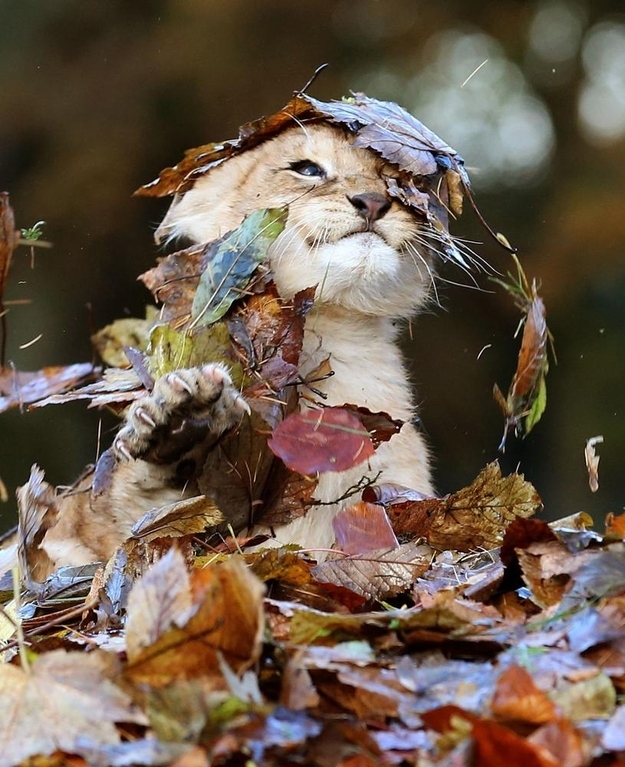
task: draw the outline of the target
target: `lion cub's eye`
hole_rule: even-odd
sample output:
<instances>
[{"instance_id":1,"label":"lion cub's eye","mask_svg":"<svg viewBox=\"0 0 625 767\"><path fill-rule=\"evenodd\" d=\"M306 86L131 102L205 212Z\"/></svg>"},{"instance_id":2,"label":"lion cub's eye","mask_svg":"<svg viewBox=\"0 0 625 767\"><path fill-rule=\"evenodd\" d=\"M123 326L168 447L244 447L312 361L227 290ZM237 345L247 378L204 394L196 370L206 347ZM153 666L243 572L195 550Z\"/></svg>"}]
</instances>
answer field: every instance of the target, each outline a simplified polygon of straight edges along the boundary
<instances>
[{"instance_id":1,"label":"lion cub's eye","mask_svg":"<svg viewBox=\"0 0 625 767\"><path fill-rule=\"evenodd\" d=\"M314 162L309 160L302 160L300 161L296 161L289 163L289 169L292 170L300 175L308 177L323 178L326 176L325 170L321 166Z\"/></svg>"}]
</instances>

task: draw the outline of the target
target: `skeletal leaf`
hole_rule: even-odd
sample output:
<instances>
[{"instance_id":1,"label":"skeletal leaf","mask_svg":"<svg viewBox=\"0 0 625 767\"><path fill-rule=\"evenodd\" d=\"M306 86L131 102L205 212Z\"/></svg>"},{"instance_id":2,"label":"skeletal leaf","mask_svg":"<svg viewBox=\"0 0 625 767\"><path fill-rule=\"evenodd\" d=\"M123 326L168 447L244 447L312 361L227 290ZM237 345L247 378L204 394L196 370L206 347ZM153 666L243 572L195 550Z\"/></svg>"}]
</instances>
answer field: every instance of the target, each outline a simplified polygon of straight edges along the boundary
<instances>
[{"instance_id":1,"label":"skeletal leaf","mask_svg":"<svg viewBox=\"0 0 625 767\"><path fill-rule=\"evenodd\" d=\"M242 295L258 265L265 259L267 251L270 246L284 229L288 212L286 208L256 210L247 217L237 229L215 242L206 267L200 278L191 309L192 327L213 324L226 313L233 302Z\"/></svg>"}]
</instances>

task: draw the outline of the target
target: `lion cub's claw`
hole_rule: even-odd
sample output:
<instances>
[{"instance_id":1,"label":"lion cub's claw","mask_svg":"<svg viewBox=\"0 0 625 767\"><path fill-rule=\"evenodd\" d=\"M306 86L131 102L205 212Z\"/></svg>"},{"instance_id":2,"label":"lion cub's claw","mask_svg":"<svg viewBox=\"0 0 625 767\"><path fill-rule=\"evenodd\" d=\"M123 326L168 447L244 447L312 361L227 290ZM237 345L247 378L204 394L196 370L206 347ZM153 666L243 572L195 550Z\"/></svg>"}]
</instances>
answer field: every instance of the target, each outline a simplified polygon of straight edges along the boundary
<instances>
[{"instance_id":1,"label":"lion cub's claw","mask_svg":"<svg viewBox=\"0 0 625 767\"><path fill-rule=\"evenodd\" d=\"M118 460L130 460L143 457L149 451L158 450L158 443L166 443L175 436L178 440L185 431L190 432L189 440L200 430L217 436L231 427L240 420L242 413L250 413L249 405L234 386L226 366L217 363L191 368L183 368L164 375L156 380L152 392L131 405L126 414L124 424L120 429L112 445L112 450ZM182 444L185 448L192 448L192 444L187 445L183 437Z\"/></svg>"}]
</instances>

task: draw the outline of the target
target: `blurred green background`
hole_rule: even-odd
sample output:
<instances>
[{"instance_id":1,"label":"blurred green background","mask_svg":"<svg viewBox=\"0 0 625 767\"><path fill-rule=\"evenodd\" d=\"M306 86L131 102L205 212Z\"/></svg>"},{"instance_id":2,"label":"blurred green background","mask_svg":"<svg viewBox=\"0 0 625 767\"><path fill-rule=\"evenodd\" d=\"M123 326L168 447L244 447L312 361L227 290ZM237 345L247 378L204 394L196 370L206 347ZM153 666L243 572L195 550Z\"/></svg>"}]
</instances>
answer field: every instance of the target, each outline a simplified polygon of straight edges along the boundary
<instances>
[{"instance_id":1,"label":"blurred green background","mask_svg":"<svg viewBox=\"0 0 625 767\"><path fill-rule=\"evenodd\" d=\"M141 314L148 294L134 279L155 260L152 233L168 203L129 197L134 189L180 158L185 148L234 136L240 123L276 111L323 61L331 65L312 87L312 95L326 100L356 90L401 103L461 153L470 170L479 206L492 227L517 246L527 274L540 280L559 359L548 375L548 412L529 438L521 443L512 438L501 461L506 472L519 466L540 492L550 519L583 509L600 522L607 511L619 512L625 503L623 402L625 375L625 22L622 2L567 0L465 2L458 0L161 0L24 0L0 3L0 190L9 190L19 227L43 220L53 251L37 251L34 270L27 249L18 250L6 299L32 301L10 309L9 357L21 370L91 359L90 332L117 317ZM418 318L406 346L424 425L433 449L437 485L441 493L460 488L497 454L503 420L490 394L495 380L505 391L516 366L518 313L508 298L477 274L482 291L453 284L470 282L452 266L441 269L440 307ZM27 479L31 463L38 462L54 484L70 482L95 455L99 415L78 404L23 414L12 412L0 416L0 474L11 496L1 509L5 527L15 522L14 487ZM453 229L502 273L512 266L505 252L488 239L468 210ZM602 433L599 493L589 492L583 454L585 439ZM25 350L18 348L41 333L43 338ZM107 418L104 440L115 422Z\"/></svg>"}]
</instances>

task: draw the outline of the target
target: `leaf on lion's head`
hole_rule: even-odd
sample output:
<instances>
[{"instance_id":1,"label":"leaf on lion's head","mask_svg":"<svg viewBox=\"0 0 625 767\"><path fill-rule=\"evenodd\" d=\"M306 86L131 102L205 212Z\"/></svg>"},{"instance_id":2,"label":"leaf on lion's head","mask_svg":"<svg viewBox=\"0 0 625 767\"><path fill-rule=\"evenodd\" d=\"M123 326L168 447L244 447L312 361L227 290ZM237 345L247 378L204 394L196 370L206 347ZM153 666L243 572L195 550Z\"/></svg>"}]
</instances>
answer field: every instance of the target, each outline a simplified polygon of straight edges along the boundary
<instances>
[{"instance_id":1,"label":"leaf on lion's head","mask_svg":"<svg viewBox=\"0 0 625 767\"><path fill-rule=\"evenodd\" d=\"M196 181L230 158L250 149L294 126L323 122L336 125L345 130L354 146L373 151L397 169L387 180L388 193L425 220L437 236L443 255L465 264L448 233L448 217L461 214L463 197L467 195L473 207L468 176L462 159L456 151L403 108L394 103L371 98L362 93L355 93L341 101L323 102L300 91L277 113L241 125L237 139L207 144L188 150L177 165L164 169L156 179L137 190L136 195L159 197L187 192ZM478 212L481 222L488 228Z\"/></svg>"}]
</instances>

